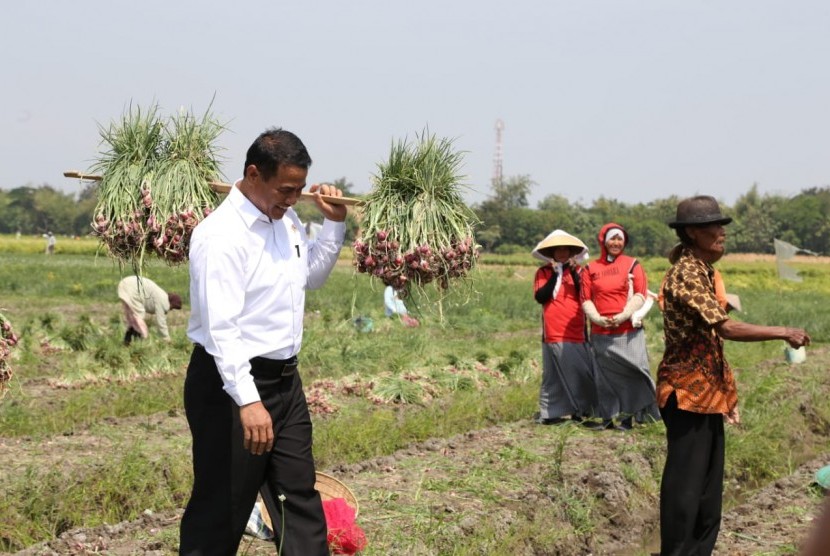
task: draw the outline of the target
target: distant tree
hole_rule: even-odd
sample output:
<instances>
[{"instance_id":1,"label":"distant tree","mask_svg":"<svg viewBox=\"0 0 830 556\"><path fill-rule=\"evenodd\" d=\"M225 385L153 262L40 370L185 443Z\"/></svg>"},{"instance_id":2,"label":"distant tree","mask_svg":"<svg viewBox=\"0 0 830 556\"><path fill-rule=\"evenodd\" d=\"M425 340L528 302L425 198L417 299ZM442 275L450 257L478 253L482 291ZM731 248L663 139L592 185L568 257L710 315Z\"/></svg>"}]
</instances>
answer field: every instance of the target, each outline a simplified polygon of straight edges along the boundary
<instances>
[{"instance_id":1,"label":"distant tree","mask_svg":"<svg viewBox=\"0 0 830 556\"><path fill-rule=\"evenodd\" d=\"M70 234L74 233L74 222L78 208L74 194L60 192L47 185L34 190L34 204L38 230L43 232L51 230L56 233Z\"/></svg>"},{"instance_id":2,"label":"distant tree","mask_svg":"<svg viewBox=\"0 0 830 556\"><path fill-rule=\"evenodd\" d=\"M551 231L555 229L549 214L528 208L513 208L504 212L505 218L500 224L501 232L501 242L512 244L525 248L528 252Z\"/></svg>"},{"instance_id":3,"label":"distant tree","mask_svg":"<svg viewBox=\"0 0 830 556\"><path fill-rule=\"evenodd\" d=\"M574 206L563 196L558 194L553 194L546 197L538 203L537 207L539 211L547 215L550 229L548 233L556 229L560 229L572 234L574 234L574 227L577 217L576 211L584 210L582 207Z\"/></svg>"},{"instance_id":4,"label":"distant tree","mask_svg":"<svg viewBox=\"0 0 830 556\"><path fill-rule=\"evenodd\" d=\"M626 250L628 254L636 257L653 256L665 256L677 241L675 233L666 224L655 219L646 219L642 220L634 220L626 226L630 239L630 243Z\"/></svg>"},{"instance_id":5,"label":"distant tree","mask_svg":"<svg viewBox=\"0 0 830 556\"><path fill-rule=\"evenodd\" d=\"M748 192L738 198L731 213L734 219L727 235L728 249L735 252L768 253L773 252L773 239L779 235L780 230L774 215L778 208L785 200L781 197L763 196L758 193L758 183L754 183Z\"/></svg>"},{"instance_id":6,"label":"distant tree","mask_svg":"<svg viewBox=\"0 0 830 556\"><path fill-rule=\"evenodd\" d=\"M805 189L798 195L780 204L775 211L775 219L783 236L793 238L790 242L800 247L820 253L830 253L830 187Z\"/></svg>"},{"instance_id":7,"label":"distant tree","mask_svg":"<svg viewBox=\"0 0 830 556\"><path fill-rule=\"evenodd\" d=\"M551 194L542 199L538 204L537 207L540 211L551 212L561 214L566 214L571 212L572 206L569 200L561 194Z\"/></svg>"},{"instance_id":8,"label":"distant tree","mask_svg":"<svg viewBox=\"0 0 830 556\"><path fill-rule=\"evenodd\" d=\"M627 220L631 211L630 207L615 199L612 199L602 196L595 200L590 209L592 213L603 223L614 222L622 223L621 221Z\"/></svg>"},{"instance_id":9,"label":"distant tree","mask_svg":"<svg viewBox=\"0 0 830 556\"><path fill-rule=\"evenodd\" d=\"M94 219L94 210L97 205L98 186L100 182L92 182L78 194L77 208L73 222L73 233L80 236L87 235L91 233L91 224Z\"/></svg>"},{"instance_id":10,"label":"distant tree","mask_svg":"<svg viewBox=\"0 0 830 556\"><path fill-rule=\"evenodd\" d=\"M485 226L476 232L477 243L486 251L493 251L495 247L499 244L501 237L501 230L499 224L491 224L493 225Z\"/></svg>"},{"instance_id":11,"label":"distant tree","mask_svg":"<svg viewBox=\"0 0 830 556\"><path fill-rule=\"evenodd\" d=\"M495 182L492 185L493 195L480 204L483 211L494 211L505 210L515 208L524 208L528 207L528 197L533 186L536 185L527 175L510 177L503 180L499 183Z\"/></svg>"},{"instance_id":12,"label":"distant tree","mask_svg":"<svg viewBox=\"0 0 830 556\"><path fill-rule=\"evenodd\" d=\"M484 249L491 250L496 249L501 243L513 243L524 248L531 240L526 236L522 236L522 232L517 228L527 228L524 214L519 216L519 223L515 219L517 214L509 214L512 210L521 209L536 212L528 208L528 196L534 183L529 176L513 176L491 184L493 194L480 203L471 207L481 223L477 233L477 238L484 234L490 240L486 243L479 242Z\"/></svg>"},{"instance_id":13,"label":"distant tree","mask_svg":"<svg viewBox=\"0 0 830 556\"><path fill-rule=\"evenodd\" d=\"M12 189L8 194L8 203L7 207L8 215L3 218L3 220L9 222L11 229L15 231L19 230L25 234L31 234L38 231L38 224L35 206L34 195L35 188L28 185Z\"/></svg>"}]
</instances>

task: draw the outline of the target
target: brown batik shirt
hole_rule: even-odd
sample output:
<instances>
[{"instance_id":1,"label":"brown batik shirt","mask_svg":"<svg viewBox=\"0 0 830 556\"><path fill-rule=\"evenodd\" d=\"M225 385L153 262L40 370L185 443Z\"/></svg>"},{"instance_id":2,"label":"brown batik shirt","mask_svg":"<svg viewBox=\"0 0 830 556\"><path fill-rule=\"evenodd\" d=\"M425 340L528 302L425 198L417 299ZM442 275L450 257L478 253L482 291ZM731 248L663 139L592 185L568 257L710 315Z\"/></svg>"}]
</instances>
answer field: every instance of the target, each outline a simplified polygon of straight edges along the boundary
<instances>
[{"instance_id":1,"label":"brown batik shirt","mask_svg":"<svg viewBox=\"0 0 830 556\"><path fill-rule=\"evenodd\" d=\"M663 312L664 318L665 352L658 369L657 400L660 407L664 407L672 392L676 393L678 408L691 412L709 414L730 412L737 406L737 393L735 380L732 371L723 356L723 341L715 330L715 326L729 317L718 301L715 292L713 267L694 256L691 250L684 248L679 259L668 271L663 287L664 303Z\"/></svg>"}]
</instances>

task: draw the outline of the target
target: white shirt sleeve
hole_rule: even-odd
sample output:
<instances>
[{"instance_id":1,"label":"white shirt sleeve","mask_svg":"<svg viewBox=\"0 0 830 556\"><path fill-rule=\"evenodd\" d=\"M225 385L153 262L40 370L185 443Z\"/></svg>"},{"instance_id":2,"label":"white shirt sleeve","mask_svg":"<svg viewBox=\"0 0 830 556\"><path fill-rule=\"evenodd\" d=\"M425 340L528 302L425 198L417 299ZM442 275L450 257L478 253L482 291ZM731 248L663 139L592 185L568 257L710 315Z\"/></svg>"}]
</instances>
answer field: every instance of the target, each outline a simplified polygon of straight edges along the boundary
<instances>
[{"instance_id":1,"label":"white shirt sleeve","mask_svg":"<svg viewBox=\"0 0 830 556\"><path fill-rule=\"evenodd\" d=\"M239 251L228 245L223 246L217 236L200 240L194 240L191 245L191 296L198 296L198 305L203 312L201 318L208 332L204 337L204 348L214 356L225 390L240 407L261 400L250 371L250 363L242 347L243 343L238 322L243 310L245 293L244 264Z\"/></svg>"},{"instance_id":2,"label":"white shirt sleeve","mask_svg":"<svg viewBox=\"0 0 830 556\"><path fill-rule=\"evenodd\" d=\"M324 220L322 228L318 233L315 240L309 241L309 255L307 288L313 290L322 287L336 263L345 237L345 223Z\"/></svg>"}]
</instances>

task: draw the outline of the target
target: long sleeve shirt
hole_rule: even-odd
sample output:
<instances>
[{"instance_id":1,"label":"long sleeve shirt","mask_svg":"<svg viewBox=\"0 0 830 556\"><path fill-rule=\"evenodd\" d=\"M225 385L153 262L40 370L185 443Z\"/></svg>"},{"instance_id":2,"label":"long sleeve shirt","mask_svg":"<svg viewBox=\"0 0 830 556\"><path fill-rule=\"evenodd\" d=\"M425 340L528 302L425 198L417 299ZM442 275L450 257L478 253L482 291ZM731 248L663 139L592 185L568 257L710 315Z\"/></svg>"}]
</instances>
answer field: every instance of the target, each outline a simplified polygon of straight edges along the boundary
<instances>
[{"instance_id":1,"label":"long sleeve shirt","mask_svg":"<svg viewBox=\"0 0 830 556\"><path fill-rule=\"evenodd\" d=\"M321 287L336 263L345 236L345 224L326 220L315 241L309 241L297 214L290 208L281 219L273 220L258 210L235 185L221 205L193 230L189 252L191 311L187 335L194 343L201 344L215 359L225 390L239 406L259 401L260 397L250 372L250 358L287 359L299 353L302 341L305 291Z\"/></svg>"},{"instance_id":2,"label":"long sleeve shirt","mask_svg":"<svg viewBox=\"0 0 830 556\"><path fill-rule=\"evenodd\" d=\"M543 342L548 343L557 343L561 342L580 343L585 342L585 316L580 305L580 294L571 269L565 268L560 280L560 286L556 289L551 281L559 271L549 264L537 269L534 280L534 292L537 302L542 303L542 320ZM574 272L580 277L584 274L580 268ZM547 295L539 295L543 291Z\"/></svg>"},{"instance_id":3,"label":"long sleeve shirt","mask_svg":"<svg viewBox=\"0 0 830 556\"><path fill-rule=\"evenodd\" d=\"M117 293L119 298L129 310L132 318L140 321L139 326L146 330L145 317L147 313L154 314L159 334L164 338L169 338L169 333L166 316L170 309L169 298L167 293L153 281L145 277L129 276L122 279L118 284Z\"/></svg>"},{"instance_id":4,"label":"long sleeve shirt","mask_svg":"<svg viewBox=\"0 0 830 556\"><path fill-rule=\"evenodd\" d=\"M728 414L736 407L738 398L735 378L723 352L723 339L717 334L716 325L728 319L726 311L717 298L714 282L714 268L709 264L697 258L690 249L684 248L677 262L668 270L662 289L664 296L664 320L665 352L658 368L657 399L660 406L664 407L672 392L676 393L677 407L686 411L707 414L719 413Z\"/></svg>"},{"instance_id":5,"label":"long sleeve shirt","mask_svg":"<svg viewBox=\"0 0 830 556\"><path fill-rule=\"evenodd\" d=\"M582 290L584 298L592 301L600 315L607 317L613 316L621 312L632 295L639 293L645 298L648 294L648 286L645 272L640 264L634 258L624 255L620 255L610 261L605 258L601 258L591 262L585 269ZM615 328L605 328L593 323L591 329L591 334L621 334L626 333L634 329L630 319Z\"/></svg>"}]
</instances>

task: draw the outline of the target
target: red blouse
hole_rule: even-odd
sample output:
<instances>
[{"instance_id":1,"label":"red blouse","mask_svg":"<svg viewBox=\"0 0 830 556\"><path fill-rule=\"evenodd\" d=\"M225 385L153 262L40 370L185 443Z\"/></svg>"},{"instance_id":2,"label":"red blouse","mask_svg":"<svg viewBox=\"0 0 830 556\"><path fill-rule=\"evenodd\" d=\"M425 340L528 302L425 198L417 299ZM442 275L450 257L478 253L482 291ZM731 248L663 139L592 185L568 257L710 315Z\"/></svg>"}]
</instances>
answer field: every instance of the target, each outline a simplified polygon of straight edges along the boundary
<instances>
[{"instance_id":1,"label":"red blouse","mask_svg":"<svg viewBox=\"0 0 830 556\"><path fill-rule=\"evenodd\" d=\"M638 293L646 296L648 287L645 273L642 267L635 258L620 254L611 262L604 259L598 259L590 263L583 274L582 287L583 300L591 300L600 314L605 317L610 317L622 312L629 298L629 273L633 276L632 282L633 288L632 295ZM591 334L623 334L634 329L629 319L616 328L605 328L592 323Z\"/></svg>"},{"instance_id":2,"label":"red blouse","mask_svg":"<svg viewBox=\"0 0 830 556\"><path fill-rule=\"evenodd\" d=\"M548 343L568 342L575 343L581 343L585 341L585 317L581 307L580 297L570 271L566 269L555 299L551 299L543 304L542 310L543 332L543 342ZM539 268L536 273L534 281L534 293L548 282L554 272L553 266L549 264ZM580 268L578 271L580 278L586 275Z\"/></svg>"}]
</instances>

